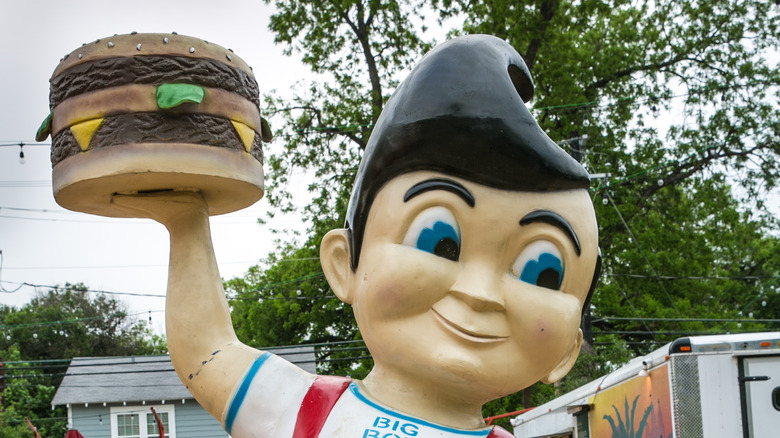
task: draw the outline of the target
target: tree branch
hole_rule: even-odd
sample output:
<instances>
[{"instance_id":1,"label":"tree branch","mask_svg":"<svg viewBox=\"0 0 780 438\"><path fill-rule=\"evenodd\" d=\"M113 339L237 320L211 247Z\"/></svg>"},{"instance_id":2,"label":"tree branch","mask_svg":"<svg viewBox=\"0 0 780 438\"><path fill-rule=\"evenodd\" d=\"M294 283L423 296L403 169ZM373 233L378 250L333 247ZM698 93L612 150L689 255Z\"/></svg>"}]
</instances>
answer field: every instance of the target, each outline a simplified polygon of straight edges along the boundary
<instances>
[{"instance_id":1,"label":"tree branch","mask_svg":"<svg viewBox=\"0 0 780 438\"><path fill-rule=\"evenodd\" d=\"M616 72L593 83L587 89L592 90L603 88L613 81L631 75L635 73L644 71L661 70L674 65L685 60L691 60L685 55L679 55L679 56L663 62L630 67Z\"/></svg>"},{"instance_id":2,"label":"tree branch","mask_svg":"<svg viewBox=\"0 0 780 438\"><path fill-rule=\"evenodd\" d=\"M552 19L558 7L558 0L546 0L540 5L539 10L542 20L541 28L537 38L532 39L529 44L524 55L524 59L527 65L529 70L532 70L536 57L541 46L542 40L549 23Z\"/></svg>"}]
</instances>

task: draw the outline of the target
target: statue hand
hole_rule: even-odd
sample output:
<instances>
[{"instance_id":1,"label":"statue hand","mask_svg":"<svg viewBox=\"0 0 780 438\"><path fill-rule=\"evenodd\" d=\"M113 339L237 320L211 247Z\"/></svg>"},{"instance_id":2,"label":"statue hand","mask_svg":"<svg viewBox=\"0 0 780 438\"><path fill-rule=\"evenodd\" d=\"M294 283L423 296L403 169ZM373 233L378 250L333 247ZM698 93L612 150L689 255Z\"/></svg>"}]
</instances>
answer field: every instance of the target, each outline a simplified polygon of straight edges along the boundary
<instances>
[{"instance_id":1,"label":"statue hand","mask_svg":"<svg viewBox=\"0 0 780 438\"><path fill-rule=\"evenodd\" d=\"M203 215L208 218L208 207L202 195L196 191L166 191L131 195L114 194L111 203L117 208L129 213L135 217L152 219L168 227L177 219L194 215Z\"/></svg>"}]
</instances>

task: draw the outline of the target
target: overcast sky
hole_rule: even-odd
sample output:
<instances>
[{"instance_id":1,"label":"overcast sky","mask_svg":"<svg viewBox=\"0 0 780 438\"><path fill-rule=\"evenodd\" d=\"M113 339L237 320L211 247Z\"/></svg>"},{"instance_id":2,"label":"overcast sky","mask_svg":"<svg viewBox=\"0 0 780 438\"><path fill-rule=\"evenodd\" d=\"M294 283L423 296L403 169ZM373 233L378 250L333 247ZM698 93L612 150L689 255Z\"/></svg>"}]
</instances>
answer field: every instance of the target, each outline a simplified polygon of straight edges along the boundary
<instances>
[{"instance_id":1,"label":"overcast sky","mask_svg":"<svg viewBox=\"0 0 780 438\"><path fill-rule=\"evenodd\" d=\"M262 95L274 90L284 94L298 81L312 78L310 71L298 63L296 53L292 58L283 56L281 46L273 45L273 35L266 29L272 9L259 0L118 1L74 0L64 1L0 0L0 145L24 143L24 164L20 163L18 146L0 147L0 249L3 263L0 272L0 286L6 290L16 290L21 283L48 286L82 282L91 289L130 294L149 294L161 297L112 295L128 303L130 311L146 318L151 310L153 328L160 333L164 330L163 313L167 274L168 235L162 226L147 220L111 219L66 211L56 204L51 193L51 170L48 146L35 146L35 132L48 113L48 80L62 57L85 43L111 35L138 32L171 32L198 37L232 49L253 68ZM212 218L212 231L221 275L226 279L240 276L273 248L270 230L255 223L267 211L267 202L262 200L250 208L231 214ZM23 286L13 293L0 292L0 303L19 306L29 301L35 292L33 287ZM780 211L778 189L769 196L774 211ZM295 226L297 221L289 219L280 226Z\"/></svg>"},{"instance_id":2,"label":"overcast sky","mask_svg":"<svg viewBox=\"0 0 780 438\"><path fill-rule=\"evenodd\" d=\"M266 29L272 9L259 0L223 1L190 0L172 1L149 0L119 1L72 0L66 1L0 0L0 144L24 142L24 164L20 163L18 146L0 148L0 249L2 253L1 287L12 291L22 283L41 285L59 285L82 282L91 289L142 294L164 295L166 286L168 247L167 234L162 226L147 220L111 219L66 211L56 204L51 192L51 170L48 146L34 146L35 132L48 113L48 80L61 58L84 43L115 34L138 32L171 32L198 37L232 49L253 68L262 94L274 89L284 92L310 72L295 59L283 56L281 47L273 44L273 35ZM250 208L228 215L212 218L212 229L221 275L227 279L239 276L270 251L271 233L255 221L267 211L266 201L262 200ZM153 327L158 333L163 331L164 298L115 295L128 303L132 313L152 311ZM13 293L0 293L0 303L19 306L30 300L36 288L25 286Z\"/></svg>"}]
</instances>

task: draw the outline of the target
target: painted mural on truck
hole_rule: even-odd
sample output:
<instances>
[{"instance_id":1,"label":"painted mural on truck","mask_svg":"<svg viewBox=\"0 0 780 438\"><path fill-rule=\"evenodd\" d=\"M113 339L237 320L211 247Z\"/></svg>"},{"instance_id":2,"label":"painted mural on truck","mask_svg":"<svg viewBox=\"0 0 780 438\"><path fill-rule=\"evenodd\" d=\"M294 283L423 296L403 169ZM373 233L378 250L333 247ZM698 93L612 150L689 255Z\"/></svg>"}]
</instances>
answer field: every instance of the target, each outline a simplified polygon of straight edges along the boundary
<instances>
[{"instance_id":1,"label":"painted mural on truck","mask_svg":"<svg viewBox=\"0 0 780 438\"><path fill-rule=\"evenodd\" d=\"M592 407L589 412L590 438L671 438L673 433L668 365L664 365L648 372L647 376L640 376L598 393L589 399L589 403Z\"/></svg>"}]
</instances>

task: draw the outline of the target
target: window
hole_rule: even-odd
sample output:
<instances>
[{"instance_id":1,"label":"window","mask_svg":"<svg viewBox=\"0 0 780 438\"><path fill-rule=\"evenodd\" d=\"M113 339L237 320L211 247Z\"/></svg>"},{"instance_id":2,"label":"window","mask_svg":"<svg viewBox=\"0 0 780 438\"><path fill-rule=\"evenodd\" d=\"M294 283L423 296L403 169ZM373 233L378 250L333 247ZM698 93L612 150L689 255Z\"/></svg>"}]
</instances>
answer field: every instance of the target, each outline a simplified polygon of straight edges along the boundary
<instances>
[{"instance_id":1,"label":"window","mask_svg":"<svg viewBox=\"0 0 780 438\"><path fill-rule=\"evenodd\" d=\"M139 414L120 414L116 416L117 427L118 431L117 436L122 437L140 437L139 418Z\"/></svg>"},{"instance_id":2,"label":"window","mask_svg":"<svg viewBox=\"0 0 780 438\"><path fill-rule=\"evenodd\" d=\"M110 408L111 418L111 438L160 438L156 421L151 411L151 406L124 406ZM176 438L175 432L174 409L173 405L162 405L154 407L165 429L165 438Z\"/></svg>"},{"instance_id":3,"label":"window","mask_svg":"<svg viewBox=\"0 0 780 438\"><path fill-rule=\"evenodd\" d=\"M152 413L146 413L147 435L148 438L160 438L158 426ZM166 434L166 438L169 434L168 417L168 412L158 412L157 413L161 423L163 424Z\"/></svg>"}]
</instances>

